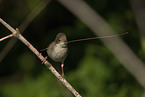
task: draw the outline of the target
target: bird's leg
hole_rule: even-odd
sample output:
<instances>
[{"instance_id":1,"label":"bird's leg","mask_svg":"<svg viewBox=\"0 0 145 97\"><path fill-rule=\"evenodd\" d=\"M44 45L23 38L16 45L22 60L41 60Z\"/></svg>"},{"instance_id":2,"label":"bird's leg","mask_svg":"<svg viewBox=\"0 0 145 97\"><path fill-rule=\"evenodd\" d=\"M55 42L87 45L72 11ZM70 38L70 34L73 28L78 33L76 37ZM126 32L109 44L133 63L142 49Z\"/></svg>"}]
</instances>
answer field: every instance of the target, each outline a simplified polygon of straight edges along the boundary
<instances>
[{"instance_id":1,"label":"bird's leg","mask_svg":"<svg viewBox=\"0 0 145 97\"><path fill-rule=\"evenodd\" d=\"M48 56L46 56L43 61L42 64L45 62Z\"/></svg>"},{"instance_id":2,"label":"bird's leg","mask_svg":"<svg viewBox=\"0 0 145 97\"><path fill-rule=\"evenodd\" d=\"M64 79L64 71L63 70L64 64L62 62L61 66L62 70L62 76Z\"/></svg>"}]
</instances>

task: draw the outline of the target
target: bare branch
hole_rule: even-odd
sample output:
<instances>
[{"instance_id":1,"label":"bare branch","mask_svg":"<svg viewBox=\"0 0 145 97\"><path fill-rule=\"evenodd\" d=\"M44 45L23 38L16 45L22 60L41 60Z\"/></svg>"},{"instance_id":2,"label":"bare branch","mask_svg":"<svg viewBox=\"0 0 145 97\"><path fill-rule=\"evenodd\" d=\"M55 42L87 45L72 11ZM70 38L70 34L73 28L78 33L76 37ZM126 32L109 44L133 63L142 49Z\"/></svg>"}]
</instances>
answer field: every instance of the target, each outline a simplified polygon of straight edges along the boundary
<instances>
[{"instance_id":1,"label":"bare branch","mask_svg":"<svg viewBox=\"0 0 145 97\"><path fill-rule=\"evenodd\" d=\"M21 32L22 34L23 32L31 22L33 20L34 20L35 17L49 4L51 0L42 0L34 9L33 11L32 9L32 11L24 20L19 27L19 28ZM17 39L15 38L13 39L11 39L1 51L0 54L0 63L2 61L11 49L15 44L17 41Z\"/></svg>"},{"instance_id":2,"label":"bare branch","mask_svg":"<svg viewBox=\"0 0 145 97\"><path fill-rule=\"evenodd\" d=\"M8 38L13 37L13 34L11 34L9 35L4 37L0 39L0 41L2 41Z\"/></svg>"},{"instance_id":3,"label":"bare branch","mask_svg":"<svg viewBox=\"0 0 145 97\"><path fill-rule=\"evenodd\" d=\"M22 42L36 55L37 55L37 56L42 62L44 59L44 57L30 44L19 32L18 34L18 29L14 30L16 29L13 28L8 24L0 18L0 22L8 29L13 33L15 37L16 37ZM44 62L44 63L49 70L60 80L60 82L64 84L76 97L82 97L68 82L59 74L51 64L47 61Z\"/></svg>"}]
</instances>

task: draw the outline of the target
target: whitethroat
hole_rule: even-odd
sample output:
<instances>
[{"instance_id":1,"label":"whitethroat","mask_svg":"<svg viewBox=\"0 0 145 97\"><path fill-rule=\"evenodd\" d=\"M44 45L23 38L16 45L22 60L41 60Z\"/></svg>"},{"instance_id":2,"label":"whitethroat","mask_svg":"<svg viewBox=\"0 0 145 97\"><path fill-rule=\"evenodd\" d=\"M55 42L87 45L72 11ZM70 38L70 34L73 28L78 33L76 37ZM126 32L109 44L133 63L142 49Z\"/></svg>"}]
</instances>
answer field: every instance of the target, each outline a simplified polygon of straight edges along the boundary
<instances>
[{"instance_id":1,"label":"whitethroat","mask_svg":"<svg viewBox=\"0 0 145 97\"><path fill-rule=\"evenodd\" d=\"M68 50L67 45L67 39L65 34L63 33L58 33L54 41L48 46L47 51L48 56L53 60L57 62L61 62L62 64L61 63L62 73L62 77L64 77L64 70L63 69L64 65L64 61L67 55Z\"/></svg>"},{"instance_id":2,"label":"whitethroat","mask_svg":"<svg viewBox=\"0 0 145 97\"><path fill-rule=\"evenodd\" d=\"M107 38L119 36L126 34L128 34L128 32L126 32L124 33L115 35L111 35L99 37L88 38L75 40L69 41L67 41L66 35L63 33L58 33L55 39L48 47L49 48L43 49L40 51L47 50L47 53L49 57L53 60L57 62L61 62L62 64L61 63L62 73L62 77L64 77L64 69L63 71L64 64L64 60L66 59L68 51L67 44L73 42L81 41L94 39L101 38ZM44 62L46 60L45 58Z\"/></svg>"}]
</instances>

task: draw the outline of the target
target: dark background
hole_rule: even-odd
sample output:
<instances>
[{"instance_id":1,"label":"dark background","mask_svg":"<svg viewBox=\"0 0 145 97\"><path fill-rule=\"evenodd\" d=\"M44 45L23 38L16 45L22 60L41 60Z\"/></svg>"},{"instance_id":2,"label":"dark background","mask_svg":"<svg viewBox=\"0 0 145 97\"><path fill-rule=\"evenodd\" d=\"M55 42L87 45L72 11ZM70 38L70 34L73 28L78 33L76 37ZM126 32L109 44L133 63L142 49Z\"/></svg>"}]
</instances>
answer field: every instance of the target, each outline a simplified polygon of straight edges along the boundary
<instances>
[{"instance_id":1,"label":"dark background","mask_svg":"<svg viewBox=\"0 0 145 97\"><path fill-rule=\"evenodd\" d=\"M68 44L69 52L67 57L65 61L65 77L68 81L79 93L85 97L140 97L143 93L143 89L140 85L134 78L121 64L105 45L98 39L94 40L91 40L72 43ZM18 40L12 48L0 62L0 97L74 97L56 78L41 62L22 42ZM68 10L56 0L52 0L32 21L23 32L22 35L39 51L44 48L45 48L54 40L56 35L60 32L62 32L66 34L68 41L72 40L91 37L95 37L95 34L82 22L77 18ZM122 38L129 46L138 57L142 60L144 60L143 47L142 49L139 31L136 23L134 14L131 7L129 0L84 0L87 4L91 6L95 11L99 13L116 32L121 33L128 31L130 35L122 36ZM22 29L25 24L20 26L24 20L42 0L0 0L0 17L13 27ZM5 28L1 23L0 26L0 38L5 36L11 34L11 32ZM0 59L3 55L2 53L6 44L12 39L8 39L0 42ZM49 62L53 64L53 65L60 74L61 72L60 63L54 62L48 58ZM47 54L44 50L41 55L47 56Z\"/></svg>"}]
</instances>

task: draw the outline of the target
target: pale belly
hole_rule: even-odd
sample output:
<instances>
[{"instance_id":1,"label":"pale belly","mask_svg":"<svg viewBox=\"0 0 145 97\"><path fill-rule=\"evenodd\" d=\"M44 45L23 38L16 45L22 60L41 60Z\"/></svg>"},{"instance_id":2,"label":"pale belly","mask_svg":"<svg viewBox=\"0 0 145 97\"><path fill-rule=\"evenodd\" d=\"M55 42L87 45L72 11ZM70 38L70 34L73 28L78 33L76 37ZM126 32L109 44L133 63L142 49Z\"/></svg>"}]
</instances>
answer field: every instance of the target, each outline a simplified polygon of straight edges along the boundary
<instances>
[{"instance_id":1,"label":"pale belly","mask_svg":"<svg viewBox=\"0 0 145 97\"><path fill-rule=\"evenodd\" d=\"M64 62L65 58L66 58L68 49L67 48L63 48L59 46L57 46L52 50L47 51L49 57L53 60L57 62Z\"/></svg>"}]
</instances>

